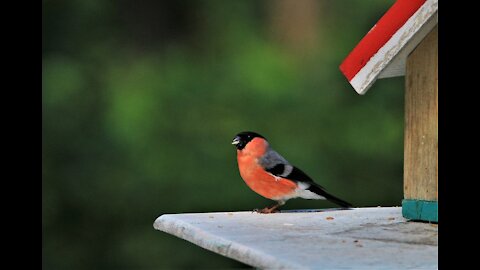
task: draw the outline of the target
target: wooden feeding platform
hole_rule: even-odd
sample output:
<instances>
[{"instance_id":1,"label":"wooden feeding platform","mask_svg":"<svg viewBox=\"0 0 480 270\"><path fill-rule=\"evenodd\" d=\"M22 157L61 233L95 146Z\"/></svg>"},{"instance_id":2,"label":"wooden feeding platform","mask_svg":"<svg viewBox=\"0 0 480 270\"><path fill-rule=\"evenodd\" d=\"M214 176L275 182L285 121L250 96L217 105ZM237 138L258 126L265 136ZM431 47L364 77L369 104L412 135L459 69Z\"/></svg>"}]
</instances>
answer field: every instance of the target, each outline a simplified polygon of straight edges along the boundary
<instances>
[{"instance_id":1,"label":"wooden feeding platform","mask_svg":"<svg viewBox=\"0 0 480 270\"><path fill-rule=\"evenodd\" d=\"M257 268L280 269L438 269L438 225L429 223L411 222L404 218L400 207L375 207L367 208L284 211L273 214L261 214L253 212L227 212L176 214L163 214L154 221L154 228L176 236L206 249Z\"/></svg>"}]
</instances>

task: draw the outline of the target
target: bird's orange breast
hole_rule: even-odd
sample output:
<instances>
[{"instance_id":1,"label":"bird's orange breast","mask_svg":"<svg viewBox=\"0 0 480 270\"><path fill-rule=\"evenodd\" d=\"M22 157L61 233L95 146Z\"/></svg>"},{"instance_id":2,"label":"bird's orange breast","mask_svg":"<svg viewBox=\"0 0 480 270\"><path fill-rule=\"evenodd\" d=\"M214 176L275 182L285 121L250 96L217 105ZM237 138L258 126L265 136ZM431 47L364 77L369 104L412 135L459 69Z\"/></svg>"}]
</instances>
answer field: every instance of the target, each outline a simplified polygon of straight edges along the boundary
<instances>
[{"instance_id":1,"label":"bird's orange breast","mask_svg":"<svg viewBox=\"0 0 480 270\"><path fill-rule=\"evenodd\" d=\"M274 176L265 171L257 162L256 155L248 154L239 150L237 152L237 158L240 174L245 182L253 191L266 198L276 200L280 200L281 198L293 193L298 186L293 181L283 178Z\"/></svg>"}]
</instances>

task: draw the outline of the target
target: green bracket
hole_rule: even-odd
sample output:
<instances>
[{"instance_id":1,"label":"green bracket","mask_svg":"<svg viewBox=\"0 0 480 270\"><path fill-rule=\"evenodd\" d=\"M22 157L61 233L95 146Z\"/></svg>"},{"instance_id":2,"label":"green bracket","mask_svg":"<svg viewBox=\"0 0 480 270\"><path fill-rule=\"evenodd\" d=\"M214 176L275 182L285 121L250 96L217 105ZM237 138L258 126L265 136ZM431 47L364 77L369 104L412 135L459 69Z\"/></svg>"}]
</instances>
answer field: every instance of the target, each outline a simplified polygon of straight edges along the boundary
<instances>
[{"instance_id":1,"label":"green bracket","mask_svg":"<svg viewBox=\"0 0 480 270\"><path fill-rule=\"evenodd\" d=\"M402 215L407 219L421 221L426 221L438 223L438 202L436 201L414 200L412 199L404 199L402 202Z\"/></svg>"}]
</instances>

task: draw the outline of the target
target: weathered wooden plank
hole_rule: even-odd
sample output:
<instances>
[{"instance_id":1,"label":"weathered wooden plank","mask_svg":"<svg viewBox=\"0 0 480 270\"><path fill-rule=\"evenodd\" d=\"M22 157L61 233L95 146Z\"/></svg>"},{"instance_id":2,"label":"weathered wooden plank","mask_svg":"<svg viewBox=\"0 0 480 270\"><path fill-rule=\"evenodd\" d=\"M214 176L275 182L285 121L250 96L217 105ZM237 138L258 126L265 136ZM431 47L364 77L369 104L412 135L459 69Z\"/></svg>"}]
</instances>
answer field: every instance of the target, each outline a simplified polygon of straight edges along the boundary
<instances>
[{"instance_id":1,"label":"weathered wooden plank","mask_svg":"<svg viewBox=\"0 0 480 270\"><path fill-rule=\"evenodd\" d=\"M432 201L438 201L438 81L438 28L437 25L408 57L406 71L405 114L404 147L404 195L405 199L412 199Z\"/></svg>"},{"instance_id":2,"label":"weathered wooden plank","mask_svg":"<svg viewBox=\"0 0 480 270\"><path fill-rule=\"evenodd\" d=\"M374 207L372 208L356 208L347 210L335 209L284 211L268 215L251 212L232 212L173 214L163 214L154 221L154 228L173 235L206 249L260 269L427 269L438 269L438 226L429 224L410 222L403 218L400 207Z\"/></svg>"}]
</instances>

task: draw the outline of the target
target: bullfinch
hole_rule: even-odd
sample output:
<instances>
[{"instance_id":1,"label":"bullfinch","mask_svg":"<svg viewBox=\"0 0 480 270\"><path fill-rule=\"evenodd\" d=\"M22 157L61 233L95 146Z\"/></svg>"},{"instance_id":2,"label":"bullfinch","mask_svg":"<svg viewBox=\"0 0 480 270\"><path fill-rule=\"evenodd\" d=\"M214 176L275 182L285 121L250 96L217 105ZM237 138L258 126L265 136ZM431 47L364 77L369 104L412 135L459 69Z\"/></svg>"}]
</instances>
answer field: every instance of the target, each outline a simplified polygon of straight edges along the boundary
<instances>
[{"instance_id":1,"label":"bullfinch","mask_svg":"<svg viewBox=\"0 0 480 270\"><path fill-rule=\"evenodd\" d=\"M255 192L264 197L277 202L275 205L254 211L261 213L269 213L278 212L277 208L285 204L286 201L293 198L316 199L328 200L344 208L351 208L351 204L336 197L328 193L323 187L316 183L307 175L303 171L292 165L283 157L278 153L272 149L265 137L257 133L249 131L245 131L237 134L231 143L237 148L237 159L239 171L241 176L247 185Z\"/></svg>"}]
</instances>

